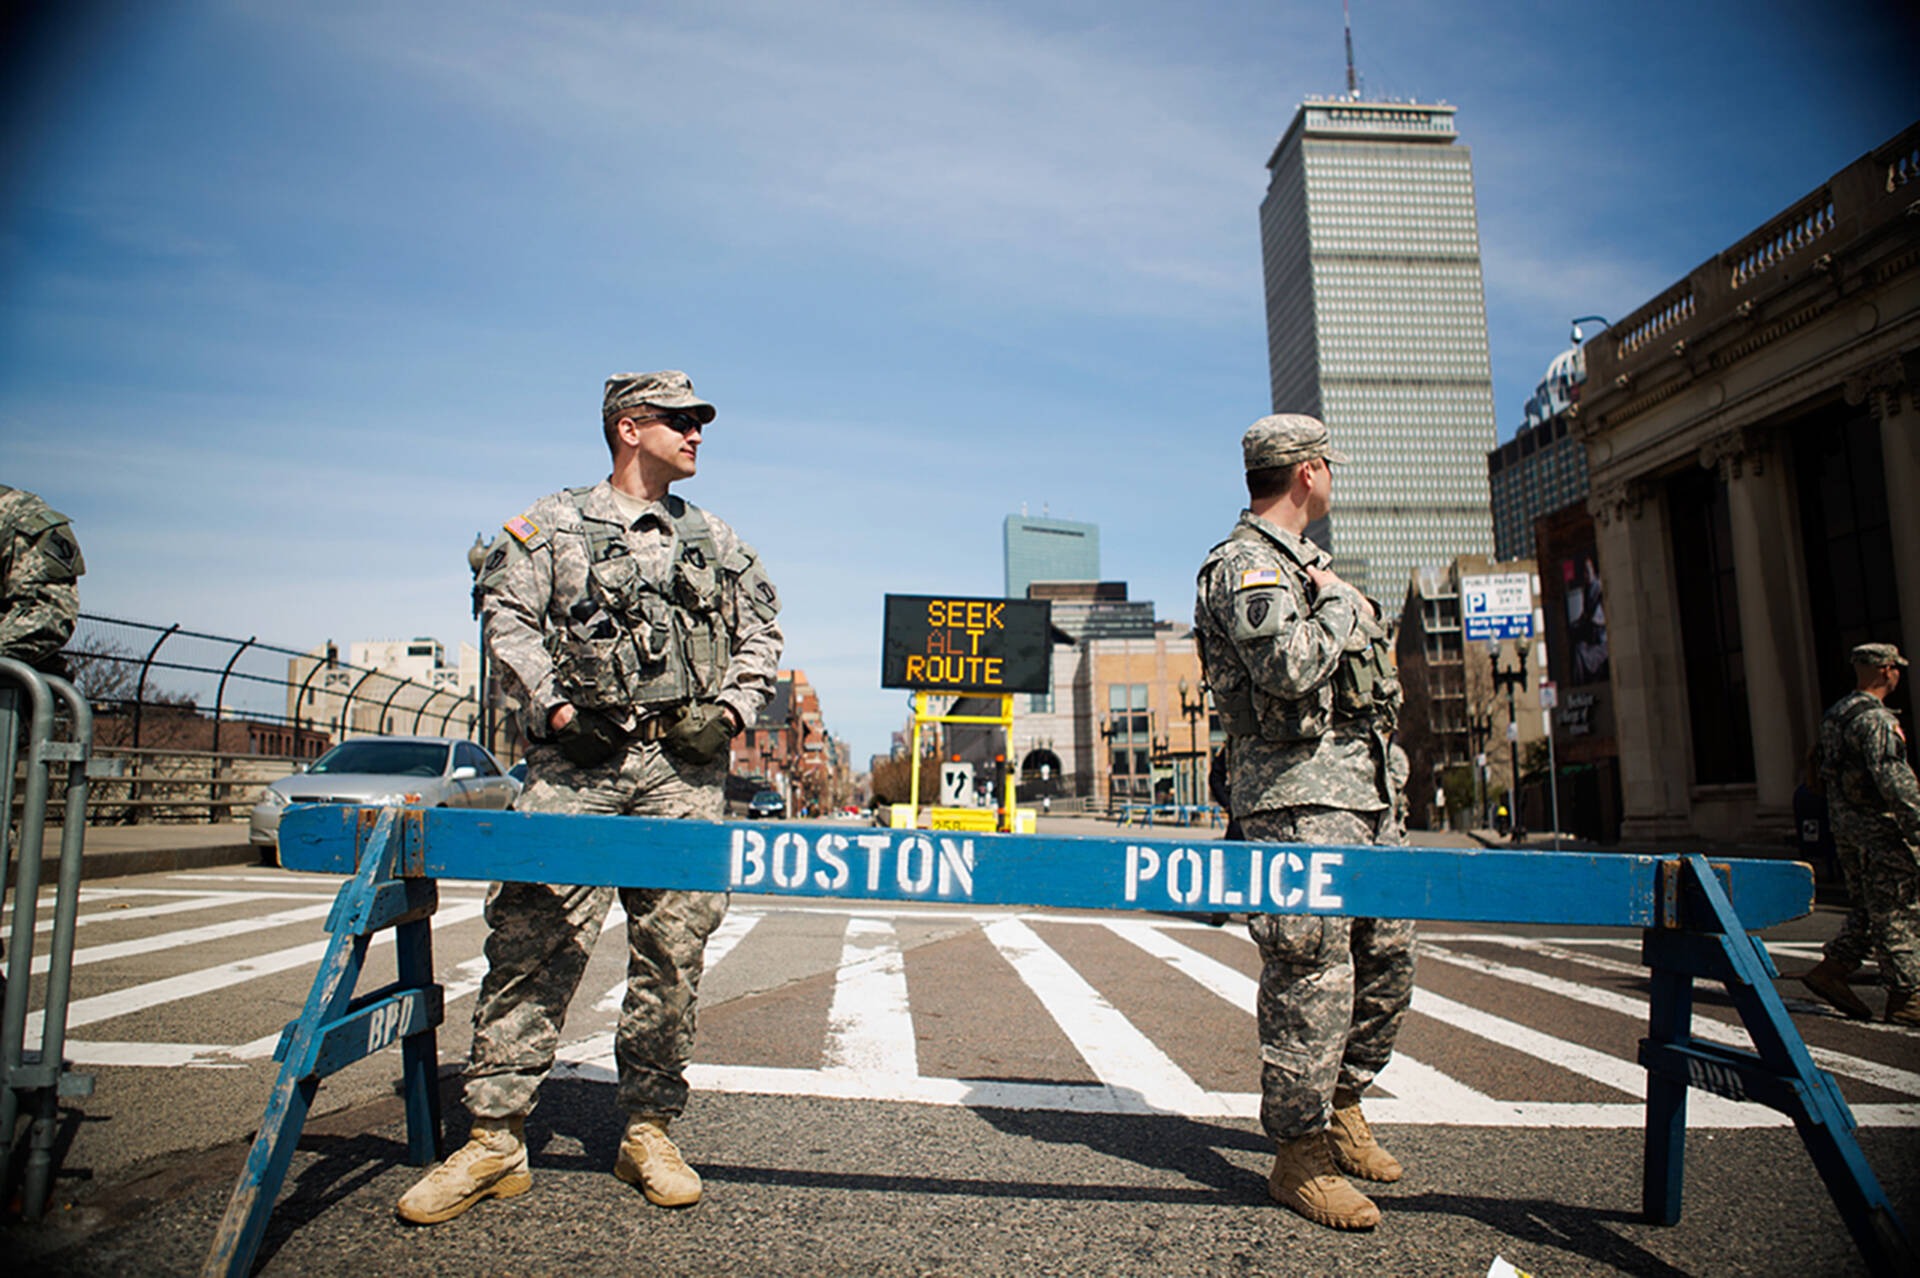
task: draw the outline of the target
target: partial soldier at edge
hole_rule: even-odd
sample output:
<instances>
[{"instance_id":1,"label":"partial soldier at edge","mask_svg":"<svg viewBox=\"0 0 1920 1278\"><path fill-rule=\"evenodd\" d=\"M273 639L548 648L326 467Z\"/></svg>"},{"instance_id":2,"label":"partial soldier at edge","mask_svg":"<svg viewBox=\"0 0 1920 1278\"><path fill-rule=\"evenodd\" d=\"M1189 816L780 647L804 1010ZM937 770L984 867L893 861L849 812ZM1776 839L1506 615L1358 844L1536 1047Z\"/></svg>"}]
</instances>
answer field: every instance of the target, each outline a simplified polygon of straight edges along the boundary
<instances>
[{"instance_id":1,"label":"partial soldier at edge","mask_svg":"<svg viewBox=\"0 0 1920 1278\"><path fill-rule=\"evenodd\" d=\"M1241 441L1250 501L1230 536L1211 551L1198 574L1195 627L1205 678L1227 727L1230 814L1250 841L1381 845L1401 844L1390 744L1400 699L1378 606L1331 571L1328 553L1305 538L1305 527L1331 509L1332 462L1346 462L1323 423L1307 415L1279 414L1256 421ZM1413 993L1413 927L1408 921L1301 915L1252 914L1248 926L1264 960L1256 1008L1261 1049L1262 1126L1279 1151L1269 1182L1270 1197L1314 1222L1339 1229L1370 1229L1380 1220L1378 1208L1340 1174L1381 1182L1399 1180L1403 1168L1372 1137L1359 1098L1387 1062Z\"/></svg>"},{"instance_id":2,"label":"partial soldier at edge","mask_svg":"<svg viewBox=\"0 0 1920 1278\"><path fill-rule=\"evenodd\" d=\"M490 649L523 709L529 776L516 810L705 819L722 817L729 740L757 715L774 691L782 643L776 592L756 554L724 521L667 491L694 474L703 430L716 413L681 372L610 377L603 397L603 428L614 466L607 481L550 495L504 525L479 574ZM424 1225L450 1219L484 1198L515 1196L531 1187L523 1125L554 1062L564 1017L616 892L627 915L628 982L615 1039L619 1103L629 1116L613 1172L662 1207L698 1202L702 1184L667 1132L684 1108L705 942L726 914L727 893L497 883L486 903L488 973L479 992L464 1100L473 1118L472 1139L408 1191L397 1208L403 1219Z\"/></svg>"},{"instance_id":3,"label":"partial soldier at edge","mask_svg":"<svg viewBox=\"0 0 1920 1278\"><path fill-rule=\"evenodd\" d=\"M78 578L85 573L84 559L67 517L53 510L35 493L0 485L0 654L55 673L62 672L58 654L71 636L78 618Z\"/></svg>"},{"instance_id":4,"label":"partial soldier at edge","mask_svg":"<svg viewBox=\"0 0 1920 1278\"><path fill-rule=\"evenodd\" d=\"M1877 957L1886 994L1886 1021L1920 1026L1920 842L1920 787L1908 759L1906 734L1886 702L1909 663L1893 644L1867 643L1850 651L1857 688L1828 709L1820 728L1816 760L1827 802L1833 839L1852 905L1839 933L1825 945L1821 962L1800 978L1807 988L1852 1018L1872 1019L1871 1009L1847 981L1870 955Z\"/></svg>"}]
</instances>

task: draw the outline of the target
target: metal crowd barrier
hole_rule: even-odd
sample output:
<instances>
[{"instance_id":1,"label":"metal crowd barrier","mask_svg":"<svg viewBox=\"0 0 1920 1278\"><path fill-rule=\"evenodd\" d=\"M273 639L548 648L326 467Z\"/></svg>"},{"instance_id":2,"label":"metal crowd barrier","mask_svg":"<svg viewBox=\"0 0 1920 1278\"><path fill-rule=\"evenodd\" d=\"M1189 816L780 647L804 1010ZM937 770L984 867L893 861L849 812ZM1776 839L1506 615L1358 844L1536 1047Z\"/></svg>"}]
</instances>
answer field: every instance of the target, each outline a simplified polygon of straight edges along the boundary
<instances>
[{"instance_id":1,"label":"metal crowd barrier","mask_svg":"<svg viewBox=\"0 0 1920 1278\"><path fill-rule=\"evenodd\" d=\"M1875 1273L1919 1273L1907 1235L1855 1142L1853 1117L1831 1076L1814 1065L1774 986L1771 958L1749 931L1800 917L1812 909L1812 870L1799 862L1602 853L1229 843L1194 834L1190 843L802 825L493 812L294 805L280 823L281 864L292 869L349 875L327 923L331 937L303 1014L282 1033L282 1071L202 1272L236 1278L248 1271L321 1078L399 1042L410 1161L422 1165L438 1155L441 1138L435 1030L443 1018L443 991L433 978L430 931L439 878L631 885L817 898L1194 913L1245 911L1640 928L1654 996L1639 1058L1649 1077L1642 1205L1648 1220L1672 1224L1680 1214L1687 1089L1694 1087L1790 1114L1854 1241ZM1757 1050L1735 1051L1691 1036L1694 980L1724 985ZM354 992L373 933L395 927L399 979L357 997Z\"/></svg>"},{"instance_id":2,"label":"metal crowd barrier","mask_svg":"<svg viewBox=\"0 0 1920 1278\"><path fill-rule=\"evenodd\" d=\"M0 813L11 814L19 746L24 742L26 763L24 797L16 856L10 819L0 821L0 867L13 867L13 922L7 940L4 1016L0 1028L0 1190L11 1191L19 1117L28 1114L31 1123L21 1189L22 1217L31 1221L44 1213L50 1193L60 1097L91 1095L93 1078L66 1070L63 1056L75 923L80 888L92 712L87 702L67 680L43 674L15 659L0 657ZM65 802L44 1007L37 1047L27 1046L28 1007L33 977L45 826L54 773L59 764L66 765ZM53 740L55 697L67 703L73 739ZM21 730L22 698L27 711L25 734Z\"/></svg>"}]
</instances>

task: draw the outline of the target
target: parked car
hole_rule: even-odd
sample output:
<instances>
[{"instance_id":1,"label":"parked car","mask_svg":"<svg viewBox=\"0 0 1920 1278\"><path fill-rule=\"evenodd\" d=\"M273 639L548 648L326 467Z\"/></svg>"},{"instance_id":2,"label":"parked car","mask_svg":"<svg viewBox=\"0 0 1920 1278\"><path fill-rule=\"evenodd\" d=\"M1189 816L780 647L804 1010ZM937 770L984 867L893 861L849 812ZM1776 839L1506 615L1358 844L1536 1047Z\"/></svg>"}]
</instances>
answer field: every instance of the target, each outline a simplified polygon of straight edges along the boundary
<instances>
[{"instance_id":1,"label":"parked car","mask_svg":"<svg viewBox=\"0 0 1920 1278\"><path fill-rule=\"evenodd\" d=\"M278 863L278 826L283 810L293 802L388 806L502 809L511 806L522 785L501 767L491 754L474 742L444 737L394 736L358 738L337 744L302 771L269 785L251 811L249 839Z\"/></svg>"},{"instance_id":2,"label":"parked car","mask_svg":"<svg viewBox=\"0 0 1920 1278\"><path fill-rule=\"evenodd\" d=\"M769 789L755 793L748 806L748 817L753 818L778 818L785 815L785 802L777 791Z\"/></svg>"}]
</instances>

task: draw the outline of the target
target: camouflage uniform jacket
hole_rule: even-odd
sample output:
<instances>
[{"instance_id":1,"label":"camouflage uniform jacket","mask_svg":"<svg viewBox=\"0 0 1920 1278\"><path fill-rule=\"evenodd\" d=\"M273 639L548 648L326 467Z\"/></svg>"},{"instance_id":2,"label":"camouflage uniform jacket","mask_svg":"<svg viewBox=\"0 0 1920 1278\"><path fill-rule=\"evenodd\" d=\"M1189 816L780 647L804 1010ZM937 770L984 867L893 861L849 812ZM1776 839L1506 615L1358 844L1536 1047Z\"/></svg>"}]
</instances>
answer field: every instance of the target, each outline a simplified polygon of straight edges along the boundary
<instances>
[{"instance_id":1,"label":"camouflage uniform jacket","mask_svg":"<svg viewBox=\"0 0 1920 1278\"><path fill-rule=\"evenodd\" d=\"M0 654L33 664L42 664L59 651L71 635L78 616L77 578L85 572L83 559L66 517L52 510L35 494L0 485L0 622Z\"/></svg>"},{"instance_id":2,"label":"camouflage uniform jacket","mask_svg":"<svg viewBox=\"0 0 1920 1278\"><path fill-rule=\"evenodd\" d=\"M1229 788L1234 816L1310 804L1373 813L1390 806L1386 733L1391 730L1399 699L1397 683L1379 687L1375 711L1356 715L1336 702L1336 683L1344 665L1385 641L1373 603L1350 586L1314 587L1305 569L1327 567L1332 559L1317 545L1245 510L1232 537L1214 548L1199 571L1194 626L1204 675L1230 736Z\"/></svg>"},{"instance_id":3,"label":"camouflage uniform jacket","mask_svg":"<svg viewBox=\"0 0 1920 1278\"><path fill-rule=\"evenodd\" d=\"M754 551L724 521L669 494L629 523L615 502L609 481L593 487L548 495L512 521L490 549L478 580L490 649L522 707L523 726L534 740L549 736L549 713L563 702L603 710L632 727L650 714L695 700L731 706L743 725L750 725L774 691L782 645L777 595ZM669 695L656 699L663 685L657 673L676 668L692 675ZM684 533L704 525L716 563Z\"/></svg>"},{"instance_id":4,"label":"camouflage uniform jacket","mask_svg":"<svg viewBox=\"0 0 1920 1278\"><path fill-rule=\"evenodd\" d=\"M1865 819L1884 830L1886 839L1920 847L1920 786L1907 757L1907 740L1896 715L1877 698L1864 691L1855 691L1834 704L1824 716L1820 730L1818 753L1819 770L1837 828L1851 819Z\"/></svg>"}]
</instances>

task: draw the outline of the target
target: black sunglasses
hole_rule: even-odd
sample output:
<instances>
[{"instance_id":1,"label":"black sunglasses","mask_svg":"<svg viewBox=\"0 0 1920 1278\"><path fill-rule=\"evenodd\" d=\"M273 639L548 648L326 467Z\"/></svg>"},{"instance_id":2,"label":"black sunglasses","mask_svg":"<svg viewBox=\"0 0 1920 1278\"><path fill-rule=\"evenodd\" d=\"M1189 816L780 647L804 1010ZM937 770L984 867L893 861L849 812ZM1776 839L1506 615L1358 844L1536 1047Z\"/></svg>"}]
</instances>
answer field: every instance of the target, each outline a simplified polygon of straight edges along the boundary
<instances>
[{"instance_id":1,"label":"black sunglasses","mask_svg":"<svg viewBox=\"0 0 1920 1278\"><path fill-rule=\"evenodd\" d=\"M689 411L675 410L642 417L637 416L630 419L638 423L660 422L682 435L686 435L702 428L704 424L697 415Z\"/></svg>"}]
</instances>

